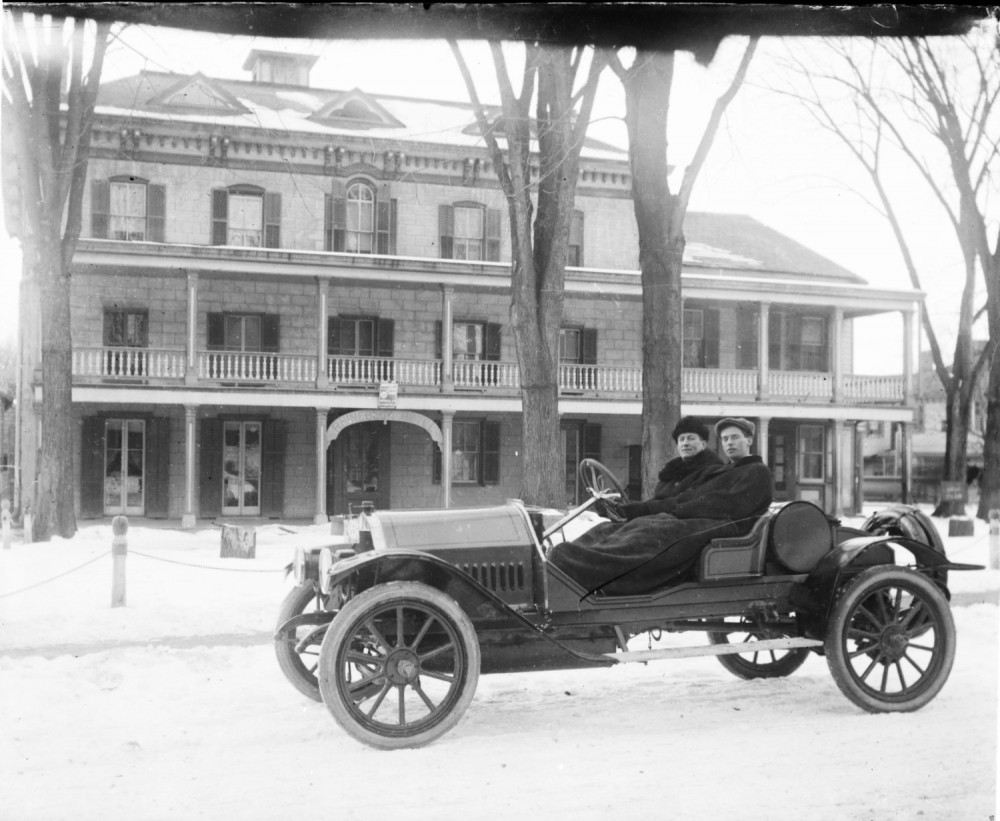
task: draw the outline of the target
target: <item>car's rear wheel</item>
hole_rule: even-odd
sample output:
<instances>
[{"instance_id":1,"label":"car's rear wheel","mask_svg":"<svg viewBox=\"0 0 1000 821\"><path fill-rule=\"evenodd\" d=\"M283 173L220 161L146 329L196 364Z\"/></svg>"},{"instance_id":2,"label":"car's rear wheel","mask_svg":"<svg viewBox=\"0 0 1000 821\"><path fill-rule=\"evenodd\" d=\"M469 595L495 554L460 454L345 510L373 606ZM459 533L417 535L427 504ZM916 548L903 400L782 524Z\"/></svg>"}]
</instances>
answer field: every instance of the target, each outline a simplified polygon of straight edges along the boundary
<instances>
[{"instance_id":1,"label":"car's rear wheel","mask_svg":"<svg viewBox=\"0 0 1000 821\"><path fill-rule=\"evenodd\" d=\"M318 702L321 698L317 673L320 647L327 625L302 625L290 633L274 639L274 648L279 666L286 677L299 692ZM289 591L280 607L277 624L279 628L289 620L300 615L325 609L329 598L321 595L311 583L296 587Z\"/></svg>"},{"instance_id":2,"label":"car's rear wheel","mask_svg":"<svg viewBox=\"0 0 1000 821\"><path fill-rule=\"evenodd\" d=\"M839 688L856 705L870 712L908 712L921 708L937 695L950 674L955 652L955 628L947 600L935 583L916 571L895 566L877 566L862 572L846 586L835 604L825 641L825 652L832 675Z\"/></svg>"},{"instance_id":3,"label":"car's rear wheel","mask_svg":"<svg viewBox=\"0 0 1000 821\"><path fill-rule=\"evenodd\" d=\"M796 648L787 650L762 649L736 654L729 654L716 656L721 665L733 674L742 679L772 678L786 677L799 669L809 656L809 649ZM712 645L752 643L767 639L762 633L744 629L733 633L711 632L707 635Z\"/></svg>"},{"instance_id":4,"label":"car's rear wheel","mask_svg":"<svg viewBox=\"0 0 1000 821\"><path fill-rule=\"evenodd\" d=\"M373 587L346 602L326 632L320 652L319 685L324 703L340 725L355 738L376 748L393 749L426 745L457 725L475 694L480 668L480 647L470 619L453 599L433 587L413 582L391 582Z\"/></svg>"}]
</instances>

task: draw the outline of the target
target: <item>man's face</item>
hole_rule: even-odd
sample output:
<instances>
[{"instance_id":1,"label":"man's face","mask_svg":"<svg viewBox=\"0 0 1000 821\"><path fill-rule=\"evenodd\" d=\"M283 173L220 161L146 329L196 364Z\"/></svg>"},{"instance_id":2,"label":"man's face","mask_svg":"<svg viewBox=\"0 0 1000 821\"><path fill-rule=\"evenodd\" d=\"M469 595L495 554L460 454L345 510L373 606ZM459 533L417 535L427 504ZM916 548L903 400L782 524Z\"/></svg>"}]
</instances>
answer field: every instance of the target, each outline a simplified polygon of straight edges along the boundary
<instances>
[{"instance_id":1,"label":"man's face","mask_svg":"<svg viewBox=\"0 0 1000 821\"><path fill-rule=\"evenodd\" d=\"M723 429L720 433L720 439L727 457L732 461L745 457L750 455L750 450L752 443L752 437L747 436L741 429L735 426L730 426Z\"/></svg>"},{"instance_id":2,"label":"man's face","mask_svg":"<svg viewBox=\"0 0 1000 821\"><path fill-rule=\"evenodd\" d=\"M678 452L682 459L687 460L692 458L704 449L708 443L695 433L681 433L677 438L676 443Z\"/></svg>"}]
</instances>

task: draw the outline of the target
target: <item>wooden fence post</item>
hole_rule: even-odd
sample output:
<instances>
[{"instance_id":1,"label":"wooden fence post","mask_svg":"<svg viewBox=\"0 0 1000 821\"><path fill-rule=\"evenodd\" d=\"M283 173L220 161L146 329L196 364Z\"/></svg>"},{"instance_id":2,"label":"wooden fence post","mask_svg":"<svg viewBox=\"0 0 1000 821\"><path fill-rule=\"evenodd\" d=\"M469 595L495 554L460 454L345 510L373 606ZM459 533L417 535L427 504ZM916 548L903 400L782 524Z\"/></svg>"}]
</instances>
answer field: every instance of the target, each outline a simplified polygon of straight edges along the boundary
<instances>
[{"instance_id":1,"label":"wooden fence post","mask_svg":"<svg viewBox=\"0 0 1000 821\"><path fill-rule=\"evenodd\" d=\"M7 550L11 548L11 525L10 502L5 498L0 501L0 528L2 528L2 541L3 549Z\"/></svg>"},{"instance_id":2,"label":"wooden fence post","mask_svg":"<svg viewBox=\"0 0 1000 821\"><path fill-rule=\"evenodd\" d=\"M113 566L113 580L111 608L126 606L126 567L128 519L120 515L114 517L112 521L113 539L112 544Z\"/></svg>"}]
</instances>

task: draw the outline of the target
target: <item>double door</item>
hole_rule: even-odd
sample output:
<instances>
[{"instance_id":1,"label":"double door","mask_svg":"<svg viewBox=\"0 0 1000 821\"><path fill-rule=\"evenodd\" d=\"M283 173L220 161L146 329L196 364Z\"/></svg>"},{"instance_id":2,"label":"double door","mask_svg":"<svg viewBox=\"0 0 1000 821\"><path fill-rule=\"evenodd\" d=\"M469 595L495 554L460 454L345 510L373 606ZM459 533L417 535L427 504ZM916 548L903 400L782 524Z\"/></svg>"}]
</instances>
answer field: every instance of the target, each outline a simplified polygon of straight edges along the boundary
<instances>
[{"instance_id":1,"label":"double door","mask_svg":"<svg viewBox=\"0 0 1000 821\"><path fill-rule=\"evenodd\" d=\"M346 514L359 511L365 503L369 503L379 510L388 509L390 501L389 486L390 456L390 425L382 422L368 422L348 426L330 446L327 462L327 511L332 514Z\"/></svg>"}]
</instances>

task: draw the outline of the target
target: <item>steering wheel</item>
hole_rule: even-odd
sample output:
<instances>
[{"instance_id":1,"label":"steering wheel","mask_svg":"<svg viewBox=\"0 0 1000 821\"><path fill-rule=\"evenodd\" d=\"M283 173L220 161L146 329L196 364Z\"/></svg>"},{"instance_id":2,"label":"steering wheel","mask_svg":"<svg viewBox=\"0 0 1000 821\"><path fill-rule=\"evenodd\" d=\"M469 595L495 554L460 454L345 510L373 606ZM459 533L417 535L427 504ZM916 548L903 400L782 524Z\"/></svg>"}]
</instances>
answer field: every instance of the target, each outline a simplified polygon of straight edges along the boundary
<instances>
[{"instance_id":1,"label":"steering wheel","mask_svg":"<svg viewBox=\"0 0 1000 821\"><path fill-rule=\"evenodd\" d=\"M579 463L578 470L579 481L591 496L598 500L599 505L603 508L607 517L613 521L622 522L627 520L621 506L629 501L627 494L616 477L606 466L594 459L586 458Z\"/></svg>"}]
</instances>

